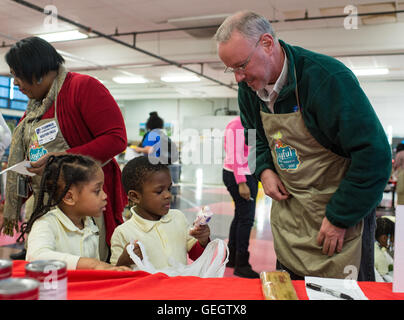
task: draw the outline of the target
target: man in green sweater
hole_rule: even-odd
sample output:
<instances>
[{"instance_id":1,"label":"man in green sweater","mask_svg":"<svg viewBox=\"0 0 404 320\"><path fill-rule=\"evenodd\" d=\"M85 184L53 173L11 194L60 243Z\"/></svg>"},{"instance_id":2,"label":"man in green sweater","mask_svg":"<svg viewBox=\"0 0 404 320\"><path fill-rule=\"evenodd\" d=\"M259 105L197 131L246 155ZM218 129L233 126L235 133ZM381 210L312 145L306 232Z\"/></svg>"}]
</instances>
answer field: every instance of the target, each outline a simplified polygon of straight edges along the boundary
<instances>
[{"instance_id":1,"label":"man in green sweater","mask_svg":"<svg viewBox=\"0 0 404 320\"><path fill-rule=\"evenodd\" d=\"M267 19L252 12L238 12L224 21L215 35L219 56L226 66L225 72L233 72L239 85L238 97L242 123L247 134L247 129L256 129L256 153L255 174L262 184L265 194L272 198L271 223L278 268L288 271L293 279L301 279L305 276L348 278L370 281L374 280L374 251L375 209L382 197L384 189L391 172L391 151L384 131L370 103L352 72L336 59L293 46L277 39Z\"/></svg>"}]
</instances>

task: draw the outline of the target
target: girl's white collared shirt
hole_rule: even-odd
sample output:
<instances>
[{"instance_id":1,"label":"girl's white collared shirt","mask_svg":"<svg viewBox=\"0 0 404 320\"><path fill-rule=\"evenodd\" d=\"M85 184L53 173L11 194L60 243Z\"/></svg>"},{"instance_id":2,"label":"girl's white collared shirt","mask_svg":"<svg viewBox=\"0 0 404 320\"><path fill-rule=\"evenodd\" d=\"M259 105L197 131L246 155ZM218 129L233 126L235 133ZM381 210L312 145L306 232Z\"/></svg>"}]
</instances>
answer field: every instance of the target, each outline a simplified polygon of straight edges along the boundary
<instances>
[{"instance_id":1,"label":"girl's white collared shirt","mask_svg":"<svg viewBox=\"0 0 404 320\"><path fill-rule=\"evenodd\" d=\"M68 269L76 269L78 260L82 257L99 259L99 232L98 228L93 221L91 217L85 217L84 228L80 229L58 208L50 211L42 217L35 221L28 236L27 254L26 261L43 260L60 260L66 262Z\"/></svg>"}]
</instances>

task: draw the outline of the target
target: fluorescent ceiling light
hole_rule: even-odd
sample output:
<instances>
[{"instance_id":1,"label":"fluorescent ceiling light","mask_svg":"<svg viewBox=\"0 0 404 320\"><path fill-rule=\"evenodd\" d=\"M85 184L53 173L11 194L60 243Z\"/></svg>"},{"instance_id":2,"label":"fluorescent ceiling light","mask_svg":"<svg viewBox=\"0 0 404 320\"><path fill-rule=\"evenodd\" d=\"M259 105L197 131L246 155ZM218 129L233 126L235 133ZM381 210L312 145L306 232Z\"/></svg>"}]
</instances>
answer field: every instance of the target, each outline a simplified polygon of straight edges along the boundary
<instances>
[{"instance_id":1,"label":"fluorescent ceiling light","mask_svg":"<svg viewBox=\"0 0 404 320\"><path fill-rule=\"evenodd\" d=\"M49 42L67 41L71 40L75 40L88 38L88 35L79 31L80 30L69 30L71 31L66 31L50 33L38 35L37 36Z\"/></svg>"},{"instance_id":2,"label":"fluorescent ceiling light","mask_svg":"<svg viewBox=\"0 0 404 320\"><path fill-rule=\"evenodd\" d=\"M115 82L121 84L136 84L145 83L149 82L149 80L141 76L118 76L111 79Z\"/></svg>"},{"instance_id":3,"label":"fluorescent ceiling light","mask_svg":"<svg viewBox=\"0 0 404 320\"><path fill-rule=\"evenodd\" d=\"M374 68L370 69L352 69L353 73L357 76L365 76L380 75L384 75L389 73L389 69L385 68Z\"/></svg>"},{"instance_id":4,"label":"fluorescent ceiling light","mask_svg":"<svg viewBox=\"0 0 404 320\"><path fill-rule=\"evenodd\" d=\"M165 82L194 82L202 80L194 74L178 74L176 75L170 75L162 76L160 79Z\"/></svg>"}]
</instances>

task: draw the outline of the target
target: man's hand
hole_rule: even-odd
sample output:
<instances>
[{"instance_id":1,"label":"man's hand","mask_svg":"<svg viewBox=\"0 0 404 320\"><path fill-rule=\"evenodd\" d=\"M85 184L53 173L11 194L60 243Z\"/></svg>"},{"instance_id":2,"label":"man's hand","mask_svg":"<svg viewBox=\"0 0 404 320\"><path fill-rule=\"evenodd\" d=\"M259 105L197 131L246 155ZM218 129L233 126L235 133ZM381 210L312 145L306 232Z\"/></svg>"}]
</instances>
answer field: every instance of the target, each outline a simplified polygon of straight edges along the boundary
<instances>
[{"instance_id":1,"label":"man's hand","mask_svg":"<svg viewBox=\"0 0 404 320\"><path fill-rule=\"evenodd\" d=\"M239 184L238 185L238 190L241 197L246 200L249 201L251 196L250 194L250 190L247 184L248 183L243 182Z\"/></svg>"},{"instance_id":2,"label":"man's hand","mask_svg":"<svg viewBox=\"0 0 404 320\"><path fill-rule=\"evenodd\" d=\"M49 152L41 157L41 158L34 162L30 162L32 167L27 169L29 172L34 173L41 176L45 167L49 157L53 155L53 156L57 156L65 154L68 154L65 152Z\"/></svg>"},{"instance_id":3,"label":"man's hand","mask_svg":"<svg viewBox=\"0 0 404 320\"><path fill-rule=\"evenodd\" d=\"M261 173L260 178L265 194L272 198L272 199L280 201L280 200L284 200L290 197L290 195L281 181L279 177L276 173L269 169L266 169Z\"/></svg>"},{"instance_id":4,"label":"man's hand","mask_svg":"<svg viewBox=\"0 0 404 320\"><path fill-rule=\"evenodd\" d=\"M338 253L342 251L346 229L340 228L332 225L326 217L324 217L319 233L317 237L317 244L324 247L322 249L323 254L328 254L328 256L332 256L336 250Z\"/></svg>"}]
</instances>

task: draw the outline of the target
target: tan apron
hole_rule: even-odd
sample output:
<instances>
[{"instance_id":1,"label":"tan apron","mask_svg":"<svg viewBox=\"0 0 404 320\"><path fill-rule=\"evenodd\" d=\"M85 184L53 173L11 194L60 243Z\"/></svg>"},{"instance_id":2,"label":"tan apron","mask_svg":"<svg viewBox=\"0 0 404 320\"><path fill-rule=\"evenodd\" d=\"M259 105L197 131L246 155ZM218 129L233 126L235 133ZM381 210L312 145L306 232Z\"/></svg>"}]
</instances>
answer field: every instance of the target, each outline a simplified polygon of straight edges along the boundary
<instances>
[{"instance_id":1,"label":"tan apron","mask_svg":"<svg viewBox=\"0 0 404 320\"><path fill-rule=\"evenodd\" d=\"M33 122L31 126L25 130L23 140L26 147L26 154L29 161L37 161L42 156L50 152L62 152L70 149L70 147L62 134L57 117L57 95L54 101L55 108L54 113L54 117ZM93 217L99 229L100 236L99 239L99 251L101 260L106 261L109 254L109 249L106 243L106 234L104 220L104 216L99 217ZM36 206L40 188L41 176L36 175L31 178L31 186L34 196L34 209ZM27 222L32 213L33 212L27 209L25 218ZM60 88L55 92L59 93Z\"/></svg>"},{"instance_id":2,"label":"tan apron","mask_svg":"<svg viewBox=\"0 0 404 320\"><path fill-rule=\"evenodd\" d=\"M50 152L62 152L70 149L70 147L64 138L60 129L57 117L57 97L56 95L54 102L55 107L54 118L33 121L29 127L24 130L23 142L25 147L27 159L30 161L36 161L44 155ZM34 209L36 206L40 188L41 176L37 175L31 177L31 186L35 200L34 203ZM33 212L26 212L26 216L25 219L28 220ZM59 93L60 88L55 92Z\"/></svg>"},{"instance_id":3,"label":"tan apron","mask_svg":"<svg viewBox=\"0 0 404 320\"><path fill-rule=\"evenodd\" d=\"M274 246L278 261L296 274L302 276L312 276L338 278L345 278L352 275L352 266L356 267L358 272L361 255L361 246L362 222L346 231L343 247L341 252L330 257L322 253L322 247L317 245L316 241L325 213L327 204L337 189L349 166L350 160L342 157L325 148L314 139L305 126L300 108L297 90L296 86L295 92L297 103L296 112L285 114L271 114L261 111L261 118L277 173L285 187L291 195L289 199L281 201L272 200L271 217L271 227L274 239Z\"/></svg>"}]
</instances>

